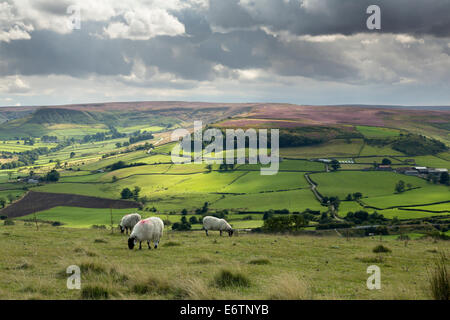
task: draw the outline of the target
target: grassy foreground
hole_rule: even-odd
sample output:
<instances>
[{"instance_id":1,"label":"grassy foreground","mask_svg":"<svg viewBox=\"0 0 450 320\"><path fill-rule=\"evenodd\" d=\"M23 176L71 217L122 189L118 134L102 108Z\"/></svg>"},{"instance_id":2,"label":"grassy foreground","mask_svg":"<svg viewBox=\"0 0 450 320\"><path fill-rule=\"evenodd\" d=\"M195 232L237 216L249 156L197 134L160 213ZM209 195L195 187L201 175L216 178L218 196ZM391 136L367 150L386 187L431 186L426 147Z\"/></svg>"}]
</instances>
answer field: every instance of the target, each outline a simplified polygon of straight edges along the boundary
<instances>
[{"instance_id":1,"label":"grassy foreground","mask_svg":"<svg viewBox=\"0 0 450 320\"><path fill-rule=\"evenodd\" d=\"M240 234L235 237L219 237L217 232L207 238L203 232L166 232L158 249L128 250L126 236L105 230L60 228L44 224L39 225L39 232L33 224L16 221L16 225L10 226L0 225L0 299L70 299L97 298L120 299L430 299L429 272L439 252L448 250L448 243L427 239L417 239L406 242L391 238L352 238L348 240L336 236L324 237L250 234ZM78 265L81 269L82 290L67 290L65 269L71 265ZM367 290L366 282L369 275L365 272L370 264L381 267L381 290ZM373 248L381 244L393 251L389 253L372 253Z\"/></svg>"}]
</instances>

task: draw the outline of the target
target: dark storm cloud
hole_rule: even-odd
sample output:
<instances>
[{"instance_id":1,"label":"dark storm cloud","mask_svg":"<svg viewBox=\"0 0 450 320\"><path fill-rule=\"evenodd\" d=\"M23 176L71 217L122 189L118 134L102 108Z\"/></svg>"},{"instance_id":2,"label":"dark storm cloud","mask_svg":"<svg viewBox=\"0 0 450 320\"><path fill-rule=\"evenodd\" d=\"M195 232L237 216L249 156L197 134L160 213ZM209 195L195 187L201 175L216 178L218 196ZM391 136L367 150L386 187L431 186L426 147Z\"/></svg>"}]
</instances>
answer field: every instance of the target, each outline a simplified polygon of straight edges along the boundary
<instances>
[{"instance_id":1,"label":"dark storm cloud","mask_svg":"<svg viewBox=\"0 0 450 320\"><path fill-rule=\"evenodd\" d=\"M450 35L450 1L446 0L327 0L291 0L287 1L273 0L231 0L227 1L217 0L211 0L210 4L209 17L212 23L224 28L248 27L257 25L270 27L274 30L288 30L297 35L303 35L343 34L348 35L363 32L374 32L367 29L366 22L368 15L365 10L371 5L377 5L381 8L382 22L382 32L416 34L420 35L427 34L441 37Z\"/></svg>"},{"instance_id":2,"label":"dark storm cloud","mask_svg":"<svg viewBox=\"0 0 450 320\"><path fill-rule=\"evenodd\" d=\"M63 35L48 31L34 31L30 40L19 40L0 44L0 56L2 61L7 63L0 64L0 75L12 75L16 74L29 75L37 75L60 74L68 75L76 77L81 77L93 73L101 75L107 75L128 74L131 68L130 64L126 63L123 56L123 48L126 48L126 43L129 40L111 40L105 41L89 35L86 29Z\"/></svg>"},{"instance_id":3,"label":"dark storm cloud","mask_svg":"<svg viewBox=\"0 0 450 320\"><path fill-rule=\"evenodd\" d=\"M338 41L314 42L296 39L287 42L277 35L264 32L262 26L274 32L288 31L292 35L325 35L338 33L348 35L364 32L374 33L366 29L366 8L372 4L378 4L382 11L382 34L387 32L447 36L450 31L449 24L450 0L390 0L319 0L313 1L285 0L210 0L210 8L192 7L170 12L185 26L185 34L174 36L157 36L148 40L110 39L104 36L103 29L111 21L122 21L124 17L116 16L105 22L82 21L82 29L64 35L48 30L36 30L31 33L31 39L0 42L0 75L46 75L51 74L84 77L91 74L106 76L130 75L135 60L142 61L147 67L157 67L159 72L172 74L181 79L199 81L214 81L217 77L226 76L232 77L232 70L260 69L274 75L306 77L321 80L348 80L357 81L363 67L356 65L356 58L347 53L358 52L360 39L347 38L344 45L338 45ZM388 71L396 62L401 60L403 48L393 40L389 43L392 54L382 62ZM50 4L47 0L34 3L36 8L55 14L64 13L66 2ZM417 51L424 56L429 53L412 45L408 50L412 62ZM441 53L448 54L449 47L441 42ZM386 45L380 42L376 48L382 55ZM228 69L221 73L217 71L218 64ZM404 68L403 74L409 76L409 71ZM428 43L437 43L436 39Z\"/></svg>"}]
</instances>

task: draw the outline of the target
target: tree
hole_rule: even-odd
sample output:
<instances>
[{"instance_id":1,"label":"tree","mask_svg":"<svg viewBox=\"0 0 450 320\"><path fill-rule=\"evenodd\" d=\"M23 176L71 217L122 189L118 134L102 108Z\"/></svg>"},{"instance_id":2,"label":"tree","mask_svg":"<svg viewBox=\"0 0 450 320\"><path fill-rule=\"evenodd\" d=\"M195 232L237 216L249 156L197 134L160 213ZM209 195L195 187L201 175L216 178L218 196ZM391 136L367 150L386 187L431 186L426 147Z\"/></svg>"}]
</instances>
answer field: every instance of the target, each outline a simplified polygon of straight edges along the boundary
<instances>
[{"instance_id":1,"label":"tree","mask_svg":"<svg viewBox=\"0 0 450 320\"><path fill-rule=\"evenodd\" d=\"M396 184L395 189L395 191L398 193L403 193L405 190L405 182L402 180L401 180Z\"/></svg>"},{"instance_id":2,"label":"tree","mask_svg":"<svg viewBox=\"0 0 450 320\"><path fill-rule=\"evenodd\" d=\"M117 176L113 176L112 178L112 182L114 183L118 181L118 180Z\"/></svg>"},{"instance_id":3,"label":"tree","mask_svg":"<svg viewBox=\"0 0 450 320\"><path fill-rule=\"evenodd\" d=\"M346 196L345 200L348 201L352 201L353 199L352 195L350 193Z\"/></svg>"},{"instance_id":4,"label":"tree","mask_svg":"<svg viewBox=\"0 0 450 320\"><path fill-rule=\"evenodd\" d=\"M205 202L203 206L201 211L203 215L204 214L207 213L209 209L209 207L208 209L209 203L207 202Z\"/></svg>"},{"instance_id":5,"label":"tree","mask_svg":"<svg viewBox=\"0 0 450 320\"><path fill-rule=\"evenodd\" d=\"M361 192L357 192L353 194L354 199L357 200L361 199L363 195L362 194Z\"/></svg>"},{"instance_id":6,"label":"tree","mask_svg":"<svg viewBox=\"0 0 450 320\"><path fill-rule=\"evenodd\" d=\"M407 189L410 190L414 187L413 186L411 183L407 183L406 186Z\"/></svg>"},{"instance_id":7,"label":"tree","mask_svg":"<svg viewBox=\"0 0 450 320\"><path fill-rule=\"evenodd\" d=\"M75 152L71 152L70 155L70 157L71 159L75 157L76 153Z\"/></svg>"},{"instance_id":8,"label":"tree","mask_svg":"<svg viewBox=\"0 0 450 320\"><path fill-rule=\"evenodd\" d=\"M15 198L12 194L8 194L7 196L7 200L8 198L9 203L12 203Z\"/></svg>"},{"instance_id":9,"label":"tree","mask_svg":"<svg viewBox=\"0 0 450 320\"><path fill-rule=\"evenodd\" d=\"M6 200L4 198L0 198L0 207L3 208L4 208L6 204Z\"/></svg>"},{"instance_id":10,"label":"tree","mask_svg":"<svg viewBox=\"0 0 450 320\"><path fill-rule=\"evenodd\" d=\"M188 212L187 209L186 210L185 208L181 211L182 215L187 215Z\"/></svg>"},{"instance_id":11,"label":"tree","mask_svg":"<svg viewBox=\"0 0 450 320\"><path fill-rule=\"evenodd\" d=\"M386 158L383 158L382 163L382 165L391 165L391 163L392 163L390 159Z\"/></svg>"},{"instance_id":12,"label":"tree","mask_svg":"<svg viewBox=\"0 0 450 320\"><path fill-rule=\"evenodd\" d=\"M439 182L442 184L449 185L450 179L449 173L447 172L442 172L440 178Z\"/></svg>"},{"instance_id":13,"label":"tree","mask_svg":"<svg viewBox=\"0 0 450 320\"><path fill-rule=\"evenodd\" d=\"M335 159L334 158L331 162L331 166L333 171L336 171L341 167L339 161Z\"/></svg>"},{"instance_id":14,"label":"tree","mask_svg":"<svg viewBox=\"0 0 450 320\"><path fill-rule=\"evenodd\" d=\"M118 148L122 147L122 144L119 142L118 142L114 145L116 145L116 148Z\"/></svg>"},{"instance_id":15,"label":"tree","mask_svg":"<svg viewBox=\"0 0 450 320\"><path fill-rule=\"evenodd\" d=\"M55 182L59 181L60 176L59 172L54 169L47 173L45 180L49 182Z\"/></svg>"},{"instance_id":16,"label":"tree","mask_svg":"<svg viewBox=\"0 0 450 320\"><path fill-rule=\"evenodd\" d=\"M121 198L124 199L131 199L133 196L133 192L128 188L124 188L121 192Z\"/></svg>"},{"instance_id":17,"label":"tree","mask_svg":"<svg viewBox=\"0 0 450 320\"><path fill-rule=\"evenodd\" d=\"M133 198L136 202L138 200L140 191L141 191L141 188L139 186L135 186L133 192Z\"/></svg>"},{"instance_id":18,"label":"tree","mask_svg":"<svg viewBox=\"0 0 450 320\"><path fill-rule=\"evenodd\" d=\"M192 224L198 224L199 222L197 218L198 217L192 216L189 218L189 223Z\"/></svg>"}]
</instances>

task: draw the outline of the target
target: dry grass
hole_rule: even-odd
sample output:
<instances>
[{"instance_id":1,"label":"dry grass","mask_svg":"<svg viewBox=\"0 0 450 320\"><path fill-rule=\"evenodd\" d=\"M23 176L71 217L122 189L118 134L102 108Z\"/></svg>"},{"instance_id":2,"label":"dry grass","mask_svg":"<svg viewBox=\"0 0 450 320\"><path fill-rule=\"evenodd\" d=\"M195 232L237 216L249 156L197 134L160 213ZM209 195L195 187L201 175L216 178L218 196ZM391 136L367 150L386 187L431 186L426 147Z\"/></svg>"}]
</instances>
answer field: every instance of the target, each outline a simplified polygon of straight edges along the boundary
<instances>
[{"instance_id":1,"label":"dry grass","mask_svg":"<svg viewBox=\"0 0 450 320\"><path fill-rule=\"evenodd\" d=\"M283 274L274 278L273 282L274 284L269 291L270 293L268 298L272 300L308 300L312 299L312 294L309 286L307 282L298 278L298 277L293 274Z\"/></svg>"},{"instance_id":2,"label":"dry grass","mask_svg":"<svg viewBox=\"0 0 450 320\"><path fill-rule=\"evenodd\" d=\"M430 287L432 295L435 300L450 300L450 275L447 269L447 259L445 253L441 252L438 258L436 259L433 270L431 271L430 280Z\"/></svg>"}]
</instances>

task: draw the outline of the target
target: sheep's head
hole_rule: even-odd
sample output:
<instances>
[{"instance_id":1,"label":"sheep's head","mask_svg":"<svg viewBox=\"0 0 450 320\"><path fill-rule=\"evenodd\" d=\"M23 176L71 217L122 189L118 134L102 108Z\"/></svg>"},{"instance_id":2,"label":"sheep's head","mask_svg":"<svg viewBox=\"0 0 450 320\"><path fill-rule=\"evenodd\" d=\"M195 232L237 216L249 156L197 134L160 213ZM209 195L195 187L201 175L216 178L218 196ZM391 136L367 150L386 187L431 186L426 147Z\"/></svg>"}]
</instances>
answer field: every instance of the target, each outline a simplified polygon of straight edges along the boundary
<instances>
[{"instance_id":1,"label":"sheep's head","mask_svg":"<svg viewBox=\"0 0 450 320\"><path fill-rule=\"evenodd\" d=\"M234 231L233 229L232 229L228 231L230 237L233 235Z\"/></svg>"},{"instance_id":2,"label":"sheep's head","mask_svg":"<svg viewBox=\"0 0 450 320\"><path fill-rule=\"evenodd\" d=\"M136 238L132 237L131 236L128 240L128 246L131 251L134 247L136 242Z\"/></svg>"},{"instance_id":3,"label":"sheep's head","mask_svg":"<svg viewBox=\"0 0 450 320\"><path fill-rule=\"evenodd\" d=\"M122 234L123 232L124 234L125 228L123 228L123 226L119 224L119 226L118 226Z\"/></svg>"}]
</instances>

